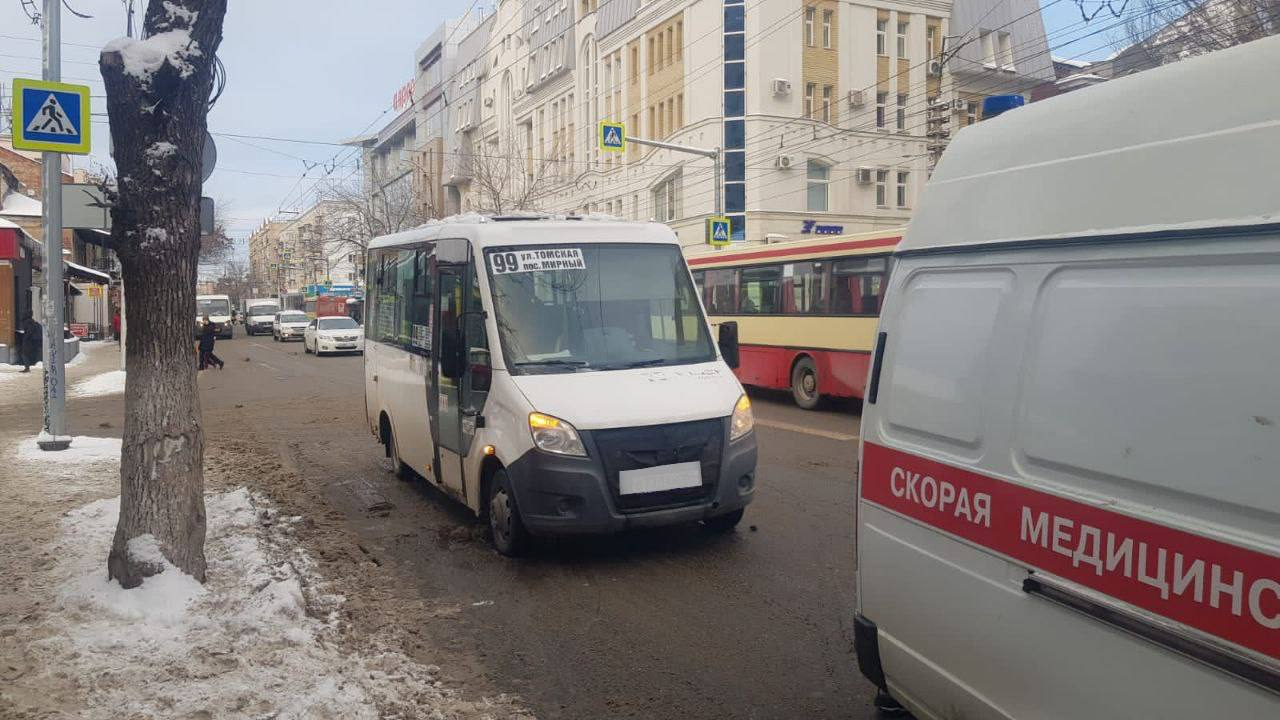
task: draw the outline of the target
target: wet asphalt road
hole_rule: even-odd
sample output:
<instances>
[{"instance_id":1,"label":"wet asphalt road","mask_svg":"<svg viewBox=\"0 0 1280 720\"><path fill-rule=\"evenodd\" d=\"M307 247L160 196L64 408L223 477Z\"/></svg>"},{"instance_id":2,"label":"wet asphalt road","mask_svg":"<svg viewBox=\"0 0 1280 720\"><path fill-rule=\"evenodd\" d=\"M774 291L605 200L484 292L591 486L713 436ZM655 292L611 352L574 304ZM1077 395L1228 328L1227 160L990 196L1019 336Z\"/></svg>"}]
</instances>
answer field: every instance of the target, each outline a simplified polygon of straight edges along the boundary
<instances>
[{"instance_id":1,"label":"wet asphalt road","mask_svg":"<svg viewBox=\"0 0 1280 720\"><path fill-rule=\"evenodd\" d=\"M859 417L849 406L818 412L801 411L785 396L754 392L760 459L757 496L736 532L722 537L696 526L624 534L619 536L542 542L529 557L514 562L492 552L468 511L424 484L394 479L364 421L362 358L304 356L300 343L274 344L269 337L244 338L238 327L236 339L217 343L228 369L203 374L201 383L207 426L213 438L246 434L275 448L305 475L310 489L342 512L330 513L368 552L376 553L397 591L416 596L421 608L404 614L434 649L450 683L477 694L514 693L541 718L873 718L871 686L859 675L851 643L855 585L853 476ZM370 491L384 496L394 508L387 514L366 511Z\"/></svg>"}]
</instances>

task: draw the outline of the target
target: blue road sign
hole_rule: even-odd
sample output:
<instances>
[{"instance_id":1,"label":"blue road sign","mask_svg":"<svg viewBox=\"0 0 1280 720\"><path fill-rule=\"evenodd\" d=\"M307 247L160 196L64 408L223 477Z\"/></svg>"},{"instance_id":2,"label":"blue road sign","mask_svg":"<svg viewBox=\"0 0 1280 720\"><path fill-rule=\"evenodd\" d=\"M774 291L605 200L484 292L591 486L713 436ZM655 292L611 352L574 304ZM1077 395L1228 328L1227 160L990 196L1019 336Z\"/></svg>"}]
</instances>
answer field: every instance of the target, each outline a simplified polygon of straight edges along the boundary
<instances>
[{"instance_id":1,"label":"blue road sign","mask_svg":"<svg viewBox=\"0 0 1280 720\"><path fill-rule=\"evenodd\" d=\"M88 154L90 150L90 120L89 87L19 78L14 80L13 91L14 104L13 117L13 146L17 149L60 152L72 154Z\"/></svg>"},{"instance_id":2,"label":"blue road sign","mask_svg":"<svg viewBox=\"0 0 1280 720\"><path fill-rule=\"evenodd\" d=\"M730 244L731 240L731 222L729 218L725 217L713 217L707 218L707 242L714 246L722 246Z\"/></svg>"},{"instance_id":3,"label":"blue road sign","mask_svg":"<svg viewBox=\"0 0 1280 720\"><path fill-rule=\"evenodd\" d=\"M600 150L615 152L625 152L625 123L618 122L600 121L598 131L598 138Z\"/></svg>"}]
</instances>

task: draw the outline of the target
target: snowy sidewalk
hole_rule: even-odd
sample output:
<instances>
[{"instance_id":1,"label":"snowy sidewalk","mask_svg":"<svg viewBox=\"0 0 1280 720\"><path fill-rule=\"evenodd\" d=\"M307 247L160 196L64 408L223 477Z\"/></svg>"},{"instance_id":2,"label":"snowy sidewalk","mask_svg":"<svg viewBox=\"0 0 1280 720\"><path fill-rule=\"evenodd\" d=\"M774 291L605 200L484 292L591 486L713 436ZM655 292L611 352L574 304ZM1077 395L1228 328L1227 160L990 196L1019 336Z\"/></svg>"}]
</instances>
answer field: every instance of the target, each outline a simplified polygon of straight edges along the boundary
<instances>
[{"instance_id":1,"label":"snowy sidewalk","mask_svg":"<svg viewBox=\"0 0 1280 720\"><path fill-rule=\"evenodd\" d=\"M118 439L78 437L69 452L42 453L30 438L0 446L0 465L7 469L0 483L0 577L14 578L0 597L0 716L22 718L66 717L101 718L512 718L511 712L485 702L467 702L440 685L438 668L418 663L394 649L342 632L338 611L345 598L326 592L327 583L293 535L300 517L280 517L269 500L241 488L206 494L208 579L203 586L171 566L130 592L106 578L106 561L118 514ZM153 538L146 535L131 542L134 553L157 553ZM210 477L211 487L228 486L227 478Z\"/></svg>"}]
</instances>

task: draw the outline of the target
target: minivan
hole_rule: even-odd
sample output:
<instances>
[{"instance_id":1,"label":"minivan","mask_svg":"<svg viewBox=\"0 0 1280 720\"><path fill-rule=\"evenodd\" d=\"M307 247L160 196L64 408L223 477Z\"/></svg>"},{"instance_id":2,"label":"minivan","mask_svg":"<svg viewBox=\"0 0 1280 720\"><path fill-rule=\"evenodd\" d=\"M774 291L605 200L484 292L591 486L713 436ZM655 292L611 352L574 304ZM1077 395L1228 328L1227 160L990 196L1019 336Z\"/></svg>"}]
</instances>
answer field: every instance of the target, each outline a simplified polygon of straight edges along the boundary
<instances>
[{"instance_id":1,"label":"minivan","mask_svg":"<svg viewBox=\"0 0 1280 720\"><path fill-rule=\"evenodd\" d=\"M731 530L754 495L757 453L751 404L730 367L737 364L736 324L724 322L715 341L676 235L664 225L579 218L462 216L374 240L368 249L365 333L366 408L369 426L400 475L423 477L488 521L496 549L507 555L519 554L530 535L606 533L632 528L699 522L718 530Z\"/></svg>"},{"instance_id":2,"label":"minivan","mask_svg":"<svg viewBox=\"0 0 1280 720\"><path fill-rule=\"evenodd\" d=\"M861 428L857 514L857 609L854 638L860 669L881 689L880 706L902 704L919 719L1280 718L1280 91L1280 38L1275 36L1035 103L964 129L945 152L897 251L877 336Z\"/></svg>"}]
</instances>

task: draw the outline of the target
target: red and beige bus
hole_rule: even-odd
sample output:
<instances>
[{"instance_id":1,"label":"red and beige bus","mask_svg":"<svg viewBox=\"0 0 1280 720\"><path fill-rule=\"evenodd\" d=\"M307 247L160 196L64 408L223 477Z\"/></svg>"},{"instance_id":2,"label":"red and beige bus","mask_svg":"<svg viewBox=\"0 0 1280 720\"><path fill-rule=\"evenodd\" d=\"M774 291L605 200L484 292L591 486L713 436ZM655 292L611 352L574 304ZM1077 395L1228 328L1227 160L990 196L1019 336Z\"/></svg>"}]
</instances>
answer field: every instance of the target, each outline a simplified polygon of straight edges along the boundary
<instances>
[{"instance_id":1,"label":"red and beige bus","mask_svg":"<svg viewBox=\"0 0 1280 720\"><path fill-rule=\"evenodd\" d=\"M738 322L741 364L736 371L741 383L764 388L789 389L799 406L811 410L825 397L862 397L892 253L901 238L903 228L888 231L825 237L693 254L687 257L712 324L729 320Z\"/></svg>"}]
</instances>

